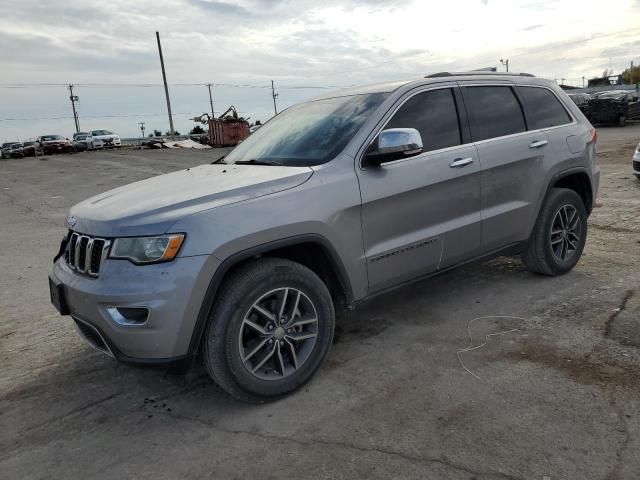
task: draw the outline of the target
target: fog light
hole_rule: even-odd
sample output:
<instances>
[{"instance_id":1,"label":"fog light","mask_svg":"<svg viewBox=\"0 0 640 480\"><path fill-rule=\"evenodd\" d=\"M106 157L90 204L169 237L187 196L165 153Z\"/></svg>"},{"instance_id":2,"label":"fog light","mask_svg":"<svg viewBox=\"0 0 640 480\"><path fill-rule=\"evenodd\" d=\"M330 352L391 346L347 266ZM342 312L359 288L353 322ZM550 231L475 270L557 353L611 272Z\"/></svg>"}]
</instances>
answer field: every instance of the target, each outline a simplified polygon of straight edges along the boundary
<instances>
[{"instance_id":1,"label":"fog light","mask_svg":"<svg viewBox=\"0 0 640 480\"><path fill-rule=\"evenodd\" d=\"M149 314L149 309L144 307L108 307L107 311L113 320L120 325L135 326L143 325L148 320Z\"/></svg>"}]
</instances>

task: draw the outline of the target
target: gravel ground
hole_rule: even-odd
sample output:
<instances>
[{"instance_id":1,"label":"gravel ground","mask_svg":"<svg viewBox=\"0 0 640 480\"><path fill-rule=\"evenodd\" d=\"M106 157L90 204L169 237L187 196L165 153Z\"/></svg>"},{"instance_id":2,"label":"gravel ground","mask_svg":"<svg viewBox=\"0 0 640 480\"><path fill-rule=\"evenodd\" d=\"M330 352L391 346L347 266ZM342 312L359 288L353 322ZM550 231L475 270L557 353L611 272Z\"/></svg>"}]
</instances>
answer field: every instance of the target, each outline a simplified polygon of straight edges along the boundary
<instances>
[{"instance_id":1,"label":"gravel ground","mask_svg":"<svg viewBox=\"0 0 640 480\"><path fill-rule=\"evenodd\" d=\"M624 128L600 128L601 191L589 224L589 237L583 257L573 273L555 279L528 274L518 259L500 258L484 264L468 266L377 298L338 319L336 340L330 358L307 388L278 402L260 406L240 404L221 393L197 367L186 375L120 365L89 347L77 335L68 317L59 317L49 303L46 277L63 231L67 208L91 194L142 178L211 161L224 151L113 151L0 162L1 261L0 292L0 478L85 479L267 478L566 479L636 479L640 468L640 182L630 172L632 150L640 139L640 124Z\"/></svg>"}]
</instances>

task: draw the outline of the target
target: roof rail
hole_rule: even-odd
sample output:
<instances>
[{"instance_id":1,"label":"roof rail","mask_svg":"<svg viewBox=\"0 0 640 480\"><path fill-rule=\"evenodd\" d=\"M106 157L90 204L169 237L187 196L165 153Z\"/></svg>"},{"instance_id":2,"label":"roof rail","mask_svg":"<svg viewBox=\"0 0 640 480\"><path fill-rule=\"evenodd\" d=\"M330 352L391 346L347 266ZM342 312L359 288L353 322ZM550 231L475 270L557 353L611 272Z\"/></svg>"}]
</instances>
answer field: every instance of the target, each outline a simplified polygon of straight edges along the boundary
<instances>
[{"instance_id":1,"label":"roof rail","mask_svg":"<svg viewBox=\"0 0 640 480\"><path fill-rule=\"evenodd\" d=\"M427 75L423 78L436 78L440 77L461 76L514 76L535 77L535 75L529 73L519 72L502 72L480 71L467 71L465 72L440 72L432 74Z\"/></svg>"}]
</instances>

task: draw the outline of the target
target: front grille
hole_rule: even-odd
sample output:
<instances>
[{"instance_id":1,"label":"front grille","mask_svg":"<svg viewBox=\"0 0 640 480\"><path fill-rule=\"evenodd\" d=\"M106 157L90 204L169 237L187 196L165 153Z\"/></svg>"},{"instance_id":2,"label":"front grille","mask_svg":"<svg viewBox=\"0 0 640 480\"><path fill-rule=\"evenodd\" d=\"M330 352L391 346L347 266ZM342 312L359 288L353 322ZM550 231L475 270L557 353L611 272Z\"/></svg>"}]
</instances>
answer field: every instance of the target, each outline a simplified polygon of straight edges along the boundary
<instances>
[{"instance_id":1,"label":"front grille","mask_svg":"<svg viewBox=\"0 0 640 480\"><path fill-rule=\"evenodd\" d=\"M70 232L69 239L65 253L65 259L70 268L78 272L92 276L98 276L102 264L108 254L110 244L110 240L80 234L75 232Z\"/></svg>"},{"instance_id":2,"label":"front grille","mask_svg":"<svg viewBox=\"0 0 640 480\"><path fill-rule=\"evenodd\" d=\"M636 172L640 172L640 161L634 160L633 163L633 168Z\"/></svg>"}]
</instances>

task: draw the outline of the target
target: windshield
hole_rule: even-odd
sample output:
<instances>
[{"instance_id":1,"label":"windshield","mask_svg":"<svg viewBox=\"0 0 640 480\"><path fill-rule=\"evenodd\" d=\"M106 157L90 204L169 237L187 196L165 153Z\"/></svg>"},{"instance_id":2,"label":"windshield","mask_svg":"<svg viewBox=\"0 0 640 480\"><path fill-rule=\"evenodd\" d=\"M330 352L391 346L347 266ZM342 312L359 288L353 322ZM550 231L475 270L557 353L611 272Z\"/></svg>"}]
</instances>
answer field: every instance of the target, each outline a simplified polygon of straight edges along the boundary
<instances>
[{"instance_id":1,"label":"windshield","mask_svg":"<svg viewBox=\"0 0 640 480\"><path fill-rule=\"evenodd\" d=\"M85 135L76 135L76 140L86 140L87 136Z\"/></svg>"},{"instance_id":2,"label":"windshield","mask_svg":"<svg viewBox=\"0 0 640 480\"><path fill-rule=\"evenodd\" d=\"M325 163L340 153L373 111L384 101L388 94L384 93L376 93L317 100L293 106L270 120L238 146L224 159L225 163L248 162L266 162L288 166L311 166Z\"/></svg>"},{"instance_id":3,"label":"windshield","mask_svg":"<svg viewBox=\"0 0 640 480\"><path fill-rule=\"evenodd\" d=\"M92 131L92 135L96 136L111 135L112 135L112 132L105 130L94 130L96 131Z\"/></svg>"},{"instance_id":4,"label":"windshield","mask_svg":"<svg viewBox=\"0 0 640 480\"><path fill-rule=\"evenodd\" d=\"M64 138L60 135L48 135L42 137L42 141L50 141L57 140L61 140Z\"/></svg>"}]
</instances>

